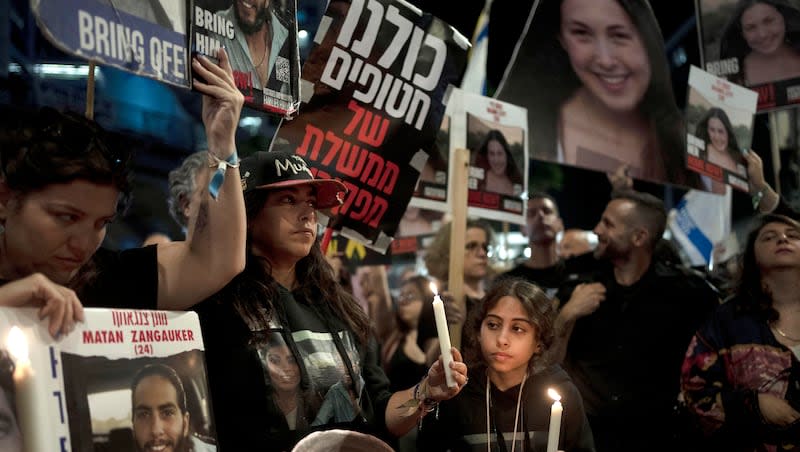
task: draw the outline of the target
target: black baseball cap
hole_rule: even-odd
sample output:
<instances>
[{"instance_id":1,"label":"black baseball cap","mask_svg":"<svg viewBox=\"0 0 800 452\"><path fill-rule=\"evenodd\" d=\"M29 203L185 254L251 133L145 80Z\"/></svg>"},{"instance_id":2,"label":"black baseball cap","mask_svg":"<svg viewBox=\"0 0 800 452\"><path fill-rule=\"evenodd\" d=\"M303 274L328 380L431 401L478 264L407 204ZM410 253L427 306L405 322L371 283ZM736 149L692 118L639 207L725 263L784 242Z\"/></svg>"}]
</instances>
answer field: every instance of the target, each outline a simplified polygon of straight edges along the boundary
<instances>
[{"instance_id":1,"label":"black baseball cap","mask_svg":"<svg viewBox=\"0 0 800 452\"><path fill-rule=\"evenodd\" d=\"M312 185L316 188L317 208L324 209L339 206L343 201L343 197L347 190L346 186L340 181L333 179L318 179L313 176L305 160L301 157L293 153L284 151L259 151L241 160L240 169L242 188L245 193L258 189L271 189L286 188L307 185Z\"/></svg>"}]
</instances>

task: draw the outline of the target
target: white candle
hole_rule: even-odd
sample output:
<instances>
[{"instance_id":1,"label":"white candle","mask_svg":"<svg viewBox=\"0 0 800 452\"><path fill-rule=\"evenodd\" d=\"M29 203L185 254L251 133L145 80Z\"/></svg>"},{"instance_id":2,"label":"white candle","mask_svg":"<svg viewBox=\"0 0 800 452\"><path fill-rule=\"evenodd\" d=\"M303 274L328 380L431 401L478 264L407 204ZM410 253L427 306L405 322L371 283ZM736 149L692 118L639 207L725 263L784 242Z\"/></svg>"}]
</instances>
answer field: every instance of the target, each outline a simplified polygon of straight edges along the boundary
<instances>
[{"instance_id":1,"label":"white candle","mask_svg":"<svg viewBox=\"0 0 800 452\"><path fill-rule=\"evenodd\" d=\"M12 327L8 336L7 346L15 362L15 369L13 375L15 390L17 419L23 438L23 451L28 452L33 452L49 450L48 446L53 440L49 434L49 426L47 422L49 418L45 390L37 379L28 356L28 345L24 333L17 327Z\"/></svg>"},{"instance_id":2,"label":"white candle","mask_svg":"<svg viewBox=\"0 0 800 452\"><path fill-rule=\"evenodd\" d=\"M435 321L438 335L444 368L447 386L452 388L457 386L449 364L453 361L451 350L451 345L448 326L442 299L439 295L435 284L431 281L430 288L434 294L433 307L435 317Z\"/></svg>"},{"instance_id":3,"label":"white candle","mask_svg":"<svg viewBox=\"0 0 800 452\"><path fill-rule=\"evenodd\" d=\"M548 394L554 401L551 407L551 413L547 446L547 452L557 452L558 450L561 422L563 407L560 401L560 396L553 388L548 389Z\"/></svg>"}]
</instances>

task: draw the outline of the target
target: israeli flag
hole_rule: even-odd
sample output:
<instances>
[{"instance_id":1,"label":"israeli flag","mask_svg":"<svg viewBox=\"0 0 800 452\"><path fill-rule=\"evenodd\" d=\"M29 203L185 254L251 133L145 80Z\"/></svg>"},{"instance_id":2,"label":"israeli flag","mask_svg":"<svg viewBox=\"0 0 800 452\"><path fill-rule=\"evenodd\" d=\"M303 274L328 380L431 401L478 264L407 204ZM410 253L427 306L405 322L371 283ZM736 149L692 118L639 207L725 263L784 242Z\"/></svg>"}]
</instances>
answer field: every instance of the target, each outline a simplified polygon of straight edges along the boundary
<instances>
[{"instance_id":1,"label":"israeli flag","mask_svg":"<svg viewBox=\"0 0 800 452\"><path fill-rule=\"evenodd\" d=\"M488 42L489 16L492 0L486 0L484 6L477 23L476 28L471 41L472 46L470 52L466 70L462 82L461 89L467 92L487 96L486 73L486 68L488 52Z\"/></svg>"},{"instance_id":2,"label":"israeli flag","mask_svg":"<svg viewBox=\"0 0 800 452\"><path fill-rule=\"evenodd\" d=\"M731 233L731 209L732 191L728 185L725 194L719 195L703 191L692 190L687 193L674 209L670 211L668 219L668 226L675 239L681 246L690 260L692 266L706 266L711 263L714 246L724 240Z\"/></svg>"}]
</instances>

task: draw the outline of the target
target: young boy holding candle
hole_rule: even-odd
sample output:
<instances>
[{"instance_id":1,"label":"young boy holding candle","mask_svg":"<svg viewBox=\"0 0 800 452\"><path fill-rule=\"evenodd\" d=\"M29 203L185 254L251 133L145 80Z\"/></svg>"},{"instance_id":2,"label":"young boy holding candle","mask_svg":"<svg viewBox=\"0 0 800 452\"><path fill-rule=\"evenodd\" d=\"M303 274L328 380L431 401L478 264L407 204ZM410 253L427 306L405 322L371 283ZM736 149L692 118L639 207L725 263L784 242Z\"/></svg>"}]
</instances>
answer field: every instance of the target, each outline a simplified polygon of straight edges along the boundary
<instances>
[{"instance_id":1,"label":"young boy holding candle","mask_svg":"<svg viewBox=\"0 0 800 452\"><path fill-rule=\"evenodd\" d=\"M553 400L548 395L548 389L554 389L560 397L563 410L556 449L571 452L595 451L593 437L583 409L581 396L565 372L557 365L550 366L543 357L553 342L556 312L550 299L536 286L520 279L510 278L498 281L489 291L481 304L467 324L467 337L466 354L469 365L469 382L457 397L439 404L437 415L424 418L418 438L418 449L428 451L483 451L487 450L510 451L550 451L547 442Z\"/></svg>"}]
</instances>

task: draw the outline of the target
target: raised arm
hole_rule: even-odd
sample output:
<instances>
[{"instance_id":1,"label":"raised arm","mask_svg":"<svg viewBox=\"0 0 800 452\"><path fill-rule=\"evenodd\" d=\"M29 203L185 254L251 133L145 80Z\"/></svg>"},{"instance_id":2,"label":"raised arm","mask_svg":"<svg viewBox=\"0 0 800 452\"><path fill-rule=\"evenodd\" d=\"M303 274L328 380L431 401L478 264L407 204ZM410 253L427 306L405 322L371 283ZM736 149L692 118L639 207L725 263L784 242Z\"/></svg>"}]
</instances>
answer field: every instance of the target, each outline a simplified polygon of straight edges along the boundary
<instances>
[{"instance_id":1,"label":"raised arm","mask_svg":"<svg viewBox=\"0 0 800 452\"><path fill-rule=\"evenodd\" d=\"M750 186L750 192L754 197L755 209L761 213L772 213L777 207L780 200L779 194L766 182L763 171L763 163L759 155L754 151L750 150L745 155L745 160L747 164L747 170Z\"/></svg>"},{"instance_id":2,"label":"raised arm","mask_svg":"<svg viewBox=\"0 0 800 452\"><path fill-rule=\"evenodd\" d=\"M192 62L192 67L205 82L194 79L194 87L203 94L202 116L206 131L210 164L198 171L197 182L204 191L194 224L190 226L191 230L189 241L173 243L159 246L158 253L159 274L158 309L182 310L190 307L218 291L245 267L246 219L237 159L231 159L235 152L235 135L244 98L235 85L230 64L224 49L220 49L218 54L219 66L204 57L195 57ZM209 182L217 170L217 162L230 160L232 165L225 165L223 180L215 200L208 191Z\"/></svg>"}]
</instances>

